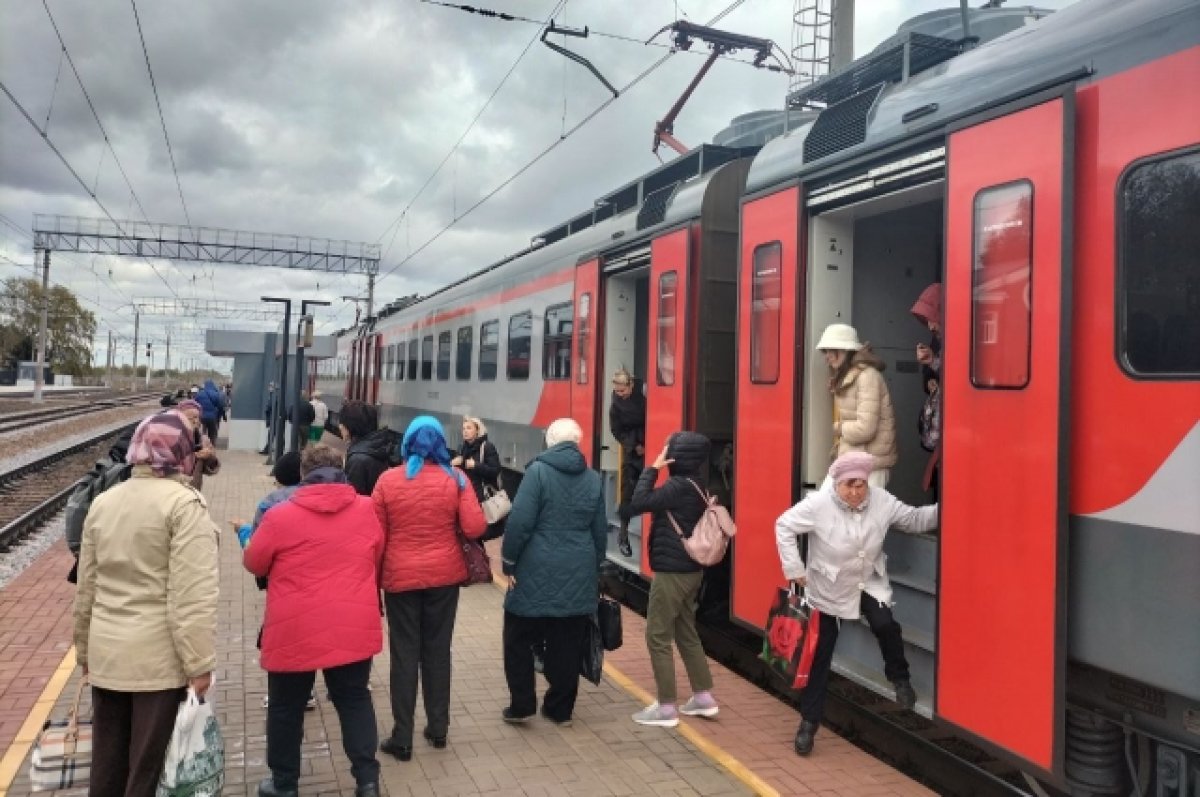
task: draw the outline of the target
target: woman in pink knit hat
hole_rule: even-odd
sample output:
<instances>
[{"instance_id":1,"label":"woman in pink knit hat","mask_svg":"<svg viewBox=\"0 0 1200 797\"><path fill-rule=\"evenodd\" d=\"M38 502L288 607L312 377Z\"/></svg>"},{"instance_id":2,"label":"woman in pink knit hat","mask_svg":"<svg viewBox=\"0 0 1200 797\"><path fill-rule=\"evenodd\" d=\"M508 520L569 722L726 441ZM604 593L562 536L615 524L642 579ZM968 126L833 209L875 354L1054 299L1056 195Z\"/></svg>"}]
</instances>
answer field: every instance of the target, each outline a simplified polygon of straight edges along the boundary
<instances>
[{"instance_id":1,"label":"woman in pink knit hat","mask_svg":"<svg viewBox=\"0 0 1200 797\"><path fill-rule=\"evenodd\" d=\"M777 519L775 529L777 544L785 577L797 587L807 589L808 602L820 612L819 636L808 683L800 696L801 723L795 738L795 752L805 756L812 750L814 738L822 717L828 676L841 620L856 620L864 616L880 644L886 678L894 684L897 703L910 710L916 703L900 630L890 608L892 593L881 548L890 526L912 533L926 532L937 526L937 504L917 508L906 505L883 488L867 484L876 459L867 452L849 452L838 457L829 469L830 485L811 493ZM800 555L798 536L809 534L807 565Z\"/></svg>"}]
</instances>

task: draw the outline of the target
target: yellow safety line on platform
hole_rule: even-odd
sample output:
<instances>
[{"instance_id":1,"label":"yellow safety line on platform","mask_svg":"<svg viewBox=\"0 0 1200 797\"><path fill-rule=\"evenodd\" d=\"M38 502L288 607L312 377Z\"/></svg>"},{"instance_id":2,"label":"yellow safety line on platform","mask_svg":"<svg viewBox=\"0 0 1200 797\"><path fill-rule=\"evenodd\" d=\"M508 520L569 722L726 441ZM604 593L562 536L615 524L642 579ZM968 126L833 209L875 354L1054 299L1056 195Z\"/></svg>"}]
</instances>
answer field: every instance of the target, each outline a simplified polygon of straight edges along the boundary
<instances>
[{"instance_id":1,"label":"yellow safety line on platform","mask_svg":"<svg viewBox=\"0 0 1200 797\"><path fill-rule=\"evenodd\" d=\"M75 649L73 645L68 651L33 706L10 746L0 761L0 797L6 797L9 789L29 751L36 740L76 667Z\"/></svg>"},{"instance_id":2,"label":"yellow safety line on platform","mask_svg":"<svg viewBox=\"0 0 1200 797\"><path fill-rule=\"evenodd\" d=\"M780 797L780 792L763 780L745 765L708 738L689 723L681 719L677 728L680 734L698 748L700 752L730 773L733 777L762 797ZM607 662L603 665L603 672L619 687L644 705L654 702L654 697L642 688L611 663ZM493 580L494 586L503 591L507 590L508 583L506 578L494 573Z\"/></svg>"}]
</instances>

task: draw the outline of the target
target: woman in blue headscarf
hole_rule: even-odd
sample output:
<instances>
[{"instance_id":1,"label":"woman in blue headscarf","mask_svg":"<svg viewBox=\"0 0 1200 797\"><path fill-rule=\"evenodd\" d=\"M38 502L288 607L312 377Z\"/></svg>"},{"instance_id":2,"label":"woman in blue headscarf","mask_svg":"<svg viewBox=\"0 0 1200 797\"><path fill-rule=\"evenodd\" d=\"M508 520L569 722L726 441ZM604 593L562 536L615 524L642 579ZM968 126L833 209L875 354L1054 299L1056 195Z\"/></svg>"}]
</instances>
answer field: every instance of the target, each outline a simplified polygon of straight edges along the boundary
<instances>
[{"instance_id":1,"label":"woman in blue headscarf","mask_svg":"<svg viewBox=\"0 0 1200 797\"><path fill-rule=\"evenodd\" d=\"M428 415L412 420L400 445L403 465L384 472L371 494L386 537L381 579L388 621L391 660L390 687L394 723L392 732L379 748L402 761L411 760L414 716L418 675L421 681L427 724L422 735L436 748L445 747L448 730L451 675L451 646L460 586L468 577L464 556L457 537L459 529L468 539L479 539L488 527L476 496L463 472L453 467L441 423Z\"/></svg>"}]
</instances>

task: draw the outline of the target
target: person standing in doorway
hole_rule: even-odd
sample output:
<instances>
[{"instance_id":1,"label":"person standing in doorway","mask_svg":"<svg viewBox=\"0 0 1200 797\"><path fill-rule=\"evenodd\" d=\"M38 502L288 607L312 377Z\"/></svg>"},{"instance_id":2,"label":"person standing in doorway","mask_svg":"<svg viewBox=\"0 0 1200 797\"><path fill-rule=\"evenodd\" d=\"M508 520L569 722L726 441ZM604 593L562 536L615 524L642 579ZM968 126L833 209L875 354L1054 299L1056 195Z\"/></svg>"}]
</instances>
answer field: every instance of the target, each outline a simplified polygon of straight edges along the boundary
<instances>
[{"instance_id":1,"label":"person standing in doorway","mask_svg":"<svg viewBox=\"0 0 1200 797\"><path fill-rule=\"evenodd\" d=\"M621 447L620 496L619 508L625 511L633 494L644 465L645 444L646 400L630 372L622 368L614 373L612 380L612 395L609 415L610 431ZM621 554L627 557L632 556L628 530L628 512L622 511L618 545Z\"/></svg>"},{"instance_id":2,"label":"person standing in doorway","mask_svg":"<svg viewBox=\"0 0 1200 797\"><path fill-rule=\"evenodd\" d=\"M870 453L874 458L869 481L872 486L887 487L891 469L898 461L894 412L888 388L882 374L885 364L867 345L860 342L855 328L845 324L832 324L826 328L817 346L830 370L830 389L833 395L834 411L833 429L834 443L832 458L854 451Z\"/></svg>"},{"instance_id":3,"label":"person standing in doorway","mask_svg":"<svg viewBox=\"0 0 1200 797\"><path fill-rule=\"evenodd\" d=\"M314 412L314 419L310 428L309 441L313 443L320 442L328 419L329 413L328 407L321 399L321 395L320 391L312 390L310 402Z\"/></svg>"},{"instance_id":4,"label":"person standing in doorway","mask_svg":"<svg viewBox=\"0 0 1200 797\"><path fill-rule=\"evenodd\" d=\"M938 499L938 472L941 450L941 361L942 339L941 323L942 283L934 283L925 288L911 309L911 314L931 332L930 344L917 344L916 357L922 368L922 383L926 396L918 421L918 429L921 446L930 454L923 477L923 486L926 491L932 491L935 503Z\"/></svg>"}]
</instances>

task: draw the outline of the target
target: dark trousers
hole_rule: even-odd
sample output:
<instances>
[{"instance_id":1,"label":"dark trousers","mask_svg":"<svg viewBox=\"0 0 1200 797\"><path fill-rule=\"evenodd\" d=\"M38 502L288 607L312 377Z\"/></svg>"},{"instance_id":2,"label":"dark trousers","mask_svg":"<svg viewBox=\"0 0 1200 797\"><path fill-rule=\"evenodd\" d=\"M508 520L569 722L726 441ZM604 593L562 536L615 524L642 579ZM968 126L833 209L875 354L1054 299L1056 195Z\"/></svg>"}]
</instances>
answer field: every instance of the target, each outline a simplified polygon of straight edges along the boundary
<instances>
[{"instance_id":1,"label":"dark trousers","mask_svg":"<svg viewBox=\"0 0 1200 797\"><path fill-rule=\"evenodd\" d=\"M393 721L392 738L401 746L411 746L412 742L417 687L419 675L429 736L444 737L448 734L452 662L451 646L460 589L457 585L429 589L385 594L391 663L390 684Z\"/></svg>"},{"instance_id":2,"label":"dark trousers","mask_svg":"<svg viewBox=\"0 0 1200 797\"><path fill-rule=\"evenodd\" d=\"M807 687L800 693L800 712L804 720L819 724L823 715L828 679L839 630L838 618L822 613L818 640ZM895 621L891 609L864 592L860 602L860 609L879 643L885 666L885 677L892 682L909 679L909 668L904 652L900 625Z\"/></svg>"},{"instance_id":3,"label":"dark trousers","mask_svg":"<svg viewBox=\"0 0 1200 797\"><path fill-rule=\"evenodd\" d=\"M624 508L629 504L645 464L643 455L637 455L635 449L629 448L622 451L621 469L620 473L621 483L621 492L619 508ZM621 513L622 521L622 530L626 530L629 522L625 512Z\"/></svg>"},{"instance_id":4,"label":"dark trousers","mask_svg":"<svg viewBox=\"0 0 1200 797\"><path fill-rule=\"evenodd\" d=\"M552 720L562 722L571 718L578 693L581 651L590 616L550 617L523 617L505 611L503 633L504 667L511 700L510 708L518 717L535 714L537 703L533 646L544 642L544 675L549 684L543 699L543 713Z\"/></svg>"},{"instance_id":5,"label":"dark trousers","mask_svg":"<svg viewBox=\"0 0 1200 797\"><path fill-rule=\"evenodd\" d=\"M215 447L219 430L220 416L211 419L203 420L201 424L205 427L205 432Z\"/></svg>"},{"instance_id":6,"label":"dark trousers","mask_svg":"<svg viewBox=\"0 0 1200 797\"><path fill-rule=\"evenodd\" d=\"M351 763L351 772L358 785L378 783L380 766L375 757L378 735L374 710L368 684L371 667L371 658L323 670L325 682L340 722L344 751ZM268 672L267 749L267 762L277 789L296 789L300 775L305 706L313 690L316 672Z\"/></svg>"},{"instance_id":7,"label":"dark trousers","mask_svg":"<svg viewBox=\"0 0 1200 797\"><path fill-rule=\"evenodd\" d=\"M183 688L149 692L122 692L93 687L93 745L89 797L153 797L164 767L166 753L173 731L177 710L186 693Z\"/></svg>"}]
</instances>

